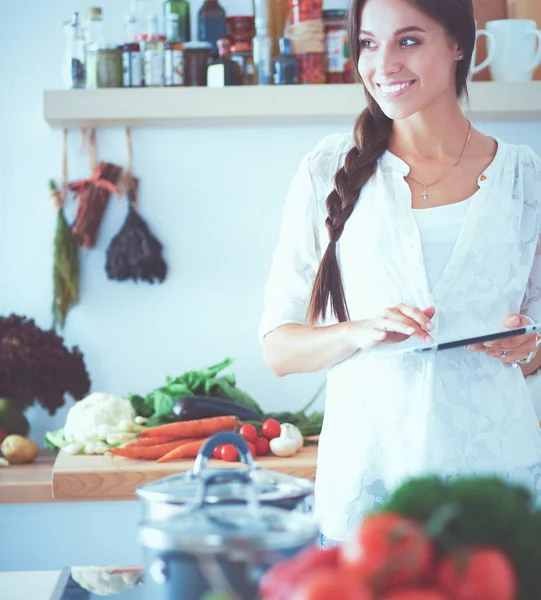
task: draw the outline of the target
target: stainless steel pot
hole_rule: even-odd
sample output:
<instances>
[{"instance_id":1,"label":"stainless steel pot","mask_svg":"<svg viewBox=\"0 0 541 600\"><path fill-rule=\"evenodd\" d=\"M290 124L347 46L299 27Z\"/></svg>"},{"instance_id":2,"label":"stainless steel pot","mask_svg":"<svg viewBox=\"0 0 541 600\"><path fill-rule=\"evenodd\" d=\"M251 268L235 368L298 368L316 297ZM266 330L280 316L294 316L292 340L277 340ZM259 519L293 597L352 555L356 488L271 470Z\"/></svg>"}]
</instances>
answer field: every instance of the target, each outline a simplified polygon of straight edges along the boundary
<instances>
[{"instance_id":1,"label":"stainless steel pot","mask_svg":"<svg viewBox=\"0 0 541 600\"><path fill-rule=\"evenodd\" d=\"M318 540L319 527L311 515L262 503L261 499L267 492L252 476L258 469L251 463L248 469L211 471L202 468L203 458L198 461L199 470L190 482L190 497L172 511L166 511L169 504L161 495L154 499L148 496L150 485L146 485L144 518L138 529L138 539L144 550L145 579L144 594L148 600L201 600L210 590L228 593L240 600L256 600L259 576L270 566ZM235 434L219 434L210 439L200 453L208 458L215 446L224 443L234 443L244 452L245 441ZM153 502L157 503L156 509L149 509Z\"/></svg>"},{"instance_id":2,"label":"stainless steel pot","mask_svg":"<svg viewBox=\"0 0 541 600\"><path fill-rule=\"evenodd\" d=\"M205 490L205 502L209 504L239 503L244 501L244 485L235 477L235 473L241 472L249 478L259 502L264 505L310 513L313 506L313 482L306 479L294 477L280 472L262 469L254 462L244 439L231 431L214 435L204 446L195 461L193 469L189 472L171 476L142 486L136 490L137 496L142 500L143 518L149 520L169 519L184 512L186 505L199 500L205 475L208 471L206 467L215 447L224 444L232 444L237 447L241 460L246 466L241 469L225 469L218 471L210 471L219 474Z\"/></svg>"}]
</instances>

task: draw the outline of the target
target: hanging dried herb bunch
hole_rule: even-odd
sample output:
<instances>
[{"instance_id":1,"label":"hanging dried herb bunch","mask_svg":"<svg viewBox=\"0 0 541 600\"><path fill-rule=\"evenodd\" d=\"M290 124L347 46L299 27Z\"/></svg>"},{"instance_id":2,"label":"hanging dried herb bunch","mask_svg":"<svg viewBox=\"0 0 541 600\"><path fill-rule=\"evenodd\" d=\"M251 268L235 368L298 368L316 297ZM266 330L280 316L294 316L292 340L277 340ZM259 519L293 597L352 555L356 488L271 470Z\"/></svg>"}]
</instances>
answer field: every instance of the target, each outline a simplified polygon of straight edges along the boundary
<instances>
[{"instance_id":1,"label":"hanging dried herb bunch","mask_svg":"<svg viewBox=\"0 0 541 600\"><path fill-rule=\"evenodd\" d=\"M116 186L122 173L122 168L110 163L100 162L90 179L77 181L69 184L69 188L75 195L79 197L79 201L76 218L73 228L73 234L79 245L83 248L94 248L96 243L97 235L111 194L120 192Z\"/></svg>"},{"instance_id":2,"label":"hanging dried herb bunch","mask_svg":"<svg viewBox=\"0 0 541 600\"><path fill-rule=\"evenodd\" d=\"M138 188L138 180L128 171L124 178L124 186L128 197L129 205L128 213L122 228L112 240L107 251L106 270L108 277L113 280L124 281L130 279L137 281L142 280L150 283L163 282L166 276L167 267L162 255L163 248L160 242L154 237L146 223L139 214L136 207Z\"/></svg>"},{"instance_id":3,"label":"hanging dried herb bunch","mask_svg":"<svg viewBox=\"0 0 541 600\"><path fill-rule=\"evenodd\" d=\"M64 345L64 340L53 331L44 331L36 326L34 320L13 314L8 317L0 317L0 398L8 398L14 407L22 411L32 405L36 400L52 415L65 402L64 397L67 392L78 401L89 392L90 382L82 353L75 347L70 351Z\"/></svg>"},{"instance_id":4,"label":"hanging dried herb bunch","mask_svg":"<svg viewBox=\"0 0 541 600\"><path fill-rule=\"evenodd\" d=\"M57 219L54 243L53 284L53 303L52 307L53 321L53 328L64 327L68 311L79 301L79 264L78 247L73 237L71 229L65 218L63 207L64 201L63 195L52 180L49 182L50 194L57 209Z\"/></svg>"}]
</instances>

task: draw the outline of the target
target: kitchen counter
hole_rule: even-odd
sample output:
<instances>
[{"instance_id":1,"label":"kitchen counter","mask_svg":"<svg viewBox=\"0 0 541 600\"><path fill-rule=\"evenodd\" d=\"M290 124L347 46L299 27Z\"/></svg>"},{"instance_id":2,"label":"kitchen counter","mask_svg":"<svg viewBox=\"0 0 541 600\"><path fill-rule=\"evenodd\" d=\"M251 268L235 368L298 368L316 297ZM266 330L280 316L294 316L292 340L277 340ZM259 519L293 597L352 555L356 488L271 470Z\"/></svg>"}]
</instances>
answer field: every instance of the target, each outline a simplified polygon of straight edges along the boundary
<instances>
[{"instance_id":1,"label":"kitchen counter","mask_svg":"<svg viewBox=\"0 0 541 600\"><path fill-rule=\"evenodd\" d=\"M88 501L135 500L135 489L144 483L190 469L194 460L188 460L159 464L149 461L138 461L115 457L99 456L73 456L63 452L57 454L44 450L33 464L21 465L11 465L7 467L0 467L0 504L17 503L39 503ZM317 453L317 446L304 447L296 456L286 458L268 457L258 458L257 463L263 468L279 471L313 480L315 476ZM238 468L240 463L229 463L211 460L208 464L208 468Z\"/></svg>"}]
</instances>

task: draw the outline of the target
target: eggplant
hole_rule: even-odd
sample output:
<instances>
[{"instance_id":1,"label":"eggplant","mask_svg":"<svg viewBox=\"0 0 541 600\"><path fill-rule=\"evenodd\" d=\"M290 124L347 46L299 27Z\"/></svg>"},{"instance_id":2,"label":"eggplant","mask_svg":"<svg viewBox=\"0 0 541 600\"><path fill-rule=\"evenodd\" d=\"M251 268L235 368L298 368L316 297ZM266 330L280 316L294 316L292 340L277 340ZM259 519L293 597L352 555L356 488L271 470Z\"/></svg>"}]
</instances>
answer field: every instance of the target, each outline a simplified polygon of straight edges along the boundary
<instances>
[{"instance_id":1,"label":"eggplant","mask_svg":"<svg viewBox=\"0 0 541 600\"><path fill-rule=\"evenodd\" d=\"M173 406L172 412L179 421L187 421L220 416L235 416L243 421L264 421L263 416L257 412L251 409L226 399L208 396L186 396L177 400Z\"/></svg>"}]
</instances>

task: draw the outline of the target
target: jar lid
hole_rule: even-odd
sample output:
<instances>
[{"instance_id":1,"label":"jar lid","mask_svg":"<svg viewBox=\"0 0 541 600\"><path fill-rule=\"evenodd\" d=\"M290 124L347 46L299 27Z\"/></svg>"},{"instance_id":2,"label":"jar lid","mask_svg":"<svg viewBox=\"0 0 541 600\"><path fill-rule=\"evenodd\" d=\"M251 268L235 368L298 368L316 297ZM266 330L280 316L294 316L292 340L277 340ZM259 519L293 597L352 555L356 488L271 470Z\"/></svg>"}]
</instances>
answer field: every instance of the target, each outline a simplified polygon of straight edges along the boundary
<instances>
[{"instance_id":1,"label":"jar lid","mask_svg":"<svg viewBox=\"0 0 541 600\"><path fill-rule=\"evenodd\" d=\"M200 41L188 41L190 42L185 42L184 45L185 49L194 50L208 50L206 49L212 50L213 46L210 42Z\"/></svg>"},{"instance_id":2,"label":"jar lid","mask_svg":"<svg viewBox=\"0 0 541 600\"><path fill-rule=\"evenodd\" d=\"M89 7L87 10L87 16L92 19L101 19L102 17L102 8L100 7Z\"/></svg>"},{"instance_id":3,"label":"jar lid","mask_svg":"<svg viewBox=\"0 0 541 600\"><path fill-rule=\"evenodd\" d=\"M241 15L239 16L232 16L226 17L226 22L237 23L253 24L254 22L254 16L245 15Z\"/></svg>"},{"instance_id":4,"label":"jar lid","mask_svg":"<svg viewBox=\"0 0 541 600\"><path fill-rule=\"evenodd\" d=\"M258 552L264 550L278 551L302 547L315 542L319 532L318 522L311 515L256 504L248 505L207 506L197 510L192 510L171 520L143 522L138 529L138 539L145 547L158 551L179 551L198 556L227 553L227 559L233 561L254 560Z\"/></svg>"},{"instance_id":5,"label":"jar lid","mask_svg":"<svg viewBox=\"0 0 541 600\"><path fill-rule=\"evenodd\" d=\"M324 10L322 11L324 20L325 19L346 19L348 14L348 11L343 9L332 9L328 10Z\"/></svg>"},{"instance_id":6,"label":"jar lid","mask_svg":"<svg viewBox=\"0 0 541 600\"><path fill-rule=\"evenodd\" d=\"M135 42L131 42L124 44L122 47L123 51L135 52L140 51L140 44Z\"/></svg>"},{"instance_id":7,"label":"jar lid","mask_svg":"<svg viewBox=\"0 0 541 600\"><path fill-rule=\"evenodd\" d=\"M114 44L92 44L88 47L90 51L113 51L117 52L122 50L122 46L118 46Z\"/></svg>"}]
</instances>

